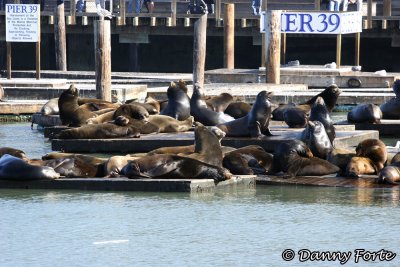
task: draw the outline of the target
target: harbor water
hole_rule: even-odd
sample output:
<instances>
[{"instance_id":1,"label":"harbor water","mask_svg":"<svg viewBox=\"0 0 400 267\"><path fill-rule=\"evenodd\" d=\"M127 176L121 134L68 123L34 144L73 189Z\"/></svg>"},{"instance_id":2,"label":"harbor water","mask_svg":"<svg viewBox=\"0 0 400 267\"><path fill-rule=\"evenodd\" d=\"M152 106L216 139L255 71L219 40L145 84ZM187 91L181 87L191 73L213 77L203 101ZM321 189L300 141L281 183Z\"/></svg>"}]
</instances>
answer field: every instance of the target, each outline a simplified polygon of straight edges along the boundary
<instances>
[{"instance_id":1,"label":"harbor water","mask_svg":"<svg viewBox=\"0 0 400 267\"><path fill-rule=\"evenodd\" d=\"M338 260L334 262L299 261L298 252L302 249L313 251L336 251L353 253L344 266L399 266L400 256L385 262L369 262L361 260L357 265L354 261L356 248L373 252L384 249L400 254L400 242L397 230L400 219L400 191L391 189L365 189L281 186L258 186L255 190L227 189L205 194L171 193L109 192L35 190L0 190L0 245L1 249L0 266L201 266L341 266ZM30 158L36 158L50 151L50 143L43 138L43 133L29 128L31 124L0 124L0 136L3 146L10 146L24 150ZM288 262L282 260L282 252L290 248L296 253L294 259Z\"/></svg>"}]
</instances>

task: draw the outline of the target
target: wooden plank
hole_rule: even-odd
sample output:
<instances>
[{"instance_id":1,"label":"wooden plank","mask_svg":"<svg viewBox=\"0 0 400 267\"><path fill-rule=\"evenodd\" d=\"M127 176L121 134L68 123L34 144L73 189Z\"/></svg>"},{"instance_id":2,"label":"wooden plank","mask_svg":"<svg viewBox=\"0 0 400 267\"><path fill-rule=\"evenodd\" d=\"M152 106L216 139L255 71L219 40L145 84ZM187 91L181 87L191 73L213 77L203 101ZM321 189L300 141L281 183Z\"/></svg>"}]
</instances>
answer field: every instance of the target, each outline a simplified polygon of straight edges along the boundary
<instances>
[{"instance_id":1,"label":"wooden plank","mask_svg":"<svg viewBox=\"0 0 400 267\"><path fill-rule=\"evenodd\" d=\"M360 178L353 178L337 177L332 175L320 177L315 176L301 177L297 177L286 179L279 176L269 176L257 176L257 185L276 185L307 186L312 186L335 187L365 188L391 188L395 190L400 190L400 186L396 186L387 184L378 184L375 180L378 176L364 176Z\"/></svg>"},{"instance_id":2,"label":"wooden plank","mask_svg":"<svg viewBox=\"0 0 400 267\"><path fill-rule=\"evenodd\" d=\"M75 152L85 152L96 153L98 152L111 153L115 152L120 153L134 153L147 152L162 147L166 147L190 145L194 142L194 132L186 132L182 133L169 133L143 135L139 138L101 139L74 139L68 140L52 139L52 149L56 151ZM275 136L260 138L225 138L220 142L224 146L230 146L238 148L250 145L259 145L269 152L273 152L276 146L283 142L298 138L299 131L271 131ZM337 132L337 137L335 143L337 147L349 147L358 145L363 140L371 138L379 138L379 133L376 131L355 131L351 132Z\"/></svg>"},{"instance_id":3,"label":"wooden plank","mask_svg":"<svg viewBox=\"0 0 400 267\"><path fill-rule=\"evenodd\" d=\"M197 193L212 192L215 190L229 188L235 186L239 186L243 189L255 189L255 176L247 176L235 176L228 180L220 182L216 185L212 179L139 179L117 178L64 178L53 180L18 181L6 180L0 180L0 188L15 189L30 189L85 190L108 191L140 191L163 192L184 192Z\"/></svg>"},{"instance_id":4,"label":"wooden plank","mask_svg":"<svg viewBox=\"0 0 400 267\"><path fill-rule=\"evenodd\" d=\"M379 131L380 136L400 137L400 120L381 120L381 124L369 123L354 123L355 129L358 130L372 130ZM354 124L347 121L342 121L337 123L337 125L352 125Z\"/></svg>"}]
</instances>

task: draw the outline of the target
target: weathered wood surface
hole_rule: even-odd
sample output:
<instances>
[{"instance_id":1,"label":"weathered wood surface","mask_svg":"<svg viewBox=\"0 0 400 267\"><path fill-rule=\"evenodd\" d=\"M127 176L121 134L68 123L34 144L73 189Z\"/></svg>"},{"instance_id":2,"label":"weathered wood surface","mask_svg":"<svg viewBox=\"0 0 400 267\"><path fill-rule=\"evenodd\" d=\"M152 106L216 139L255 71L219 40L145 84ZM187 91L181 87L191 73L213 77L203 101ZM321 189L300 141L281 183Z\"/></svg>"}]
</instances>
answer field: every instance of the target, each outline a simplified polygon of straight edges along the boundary
<instances>
[{"instance_id":1,"label":"weathered wood surface","mask_svg":"<svg viewBox=\"0 0 400 267\"><path fill-rule=\"evenodd\" d=\"M356 130L372 130L379 131L380 136L400 137L400 120L381 120L381 124L369 123L351 123L346 120L347 121L341 121L335 124L338 125L354 125Z\"/></svg>"},{"instance_id":2,"label":"weathered wood surface","mask_svg":"<svg viewBox=\"0 0 400 267\"><path fill-rule=\"evenodd\" d=\"M280 84L280 67L281 45L281 11L277 10L267 11L267 16L265 24L266 25L265 42L265 52L266 60L265 58L266 70L266 82L269 83Z\"/></svg>"},{"instance_id":3,"label":"weathered wood surface","mask_svg":"<svg viewBox=\"0 0 400 267\"><path fill-rule=\"evenodd\" d=\"M366 176L359 178L350 178L330 176L316 177L317 176L296 177L287 179L277 176L257 176L257 185L275 185L308 186L338 187L363 188L392 188L396 190L400 190L400 186L385 184L379 184L374 180L378 177L374 176Z\"/></svg>"},{"instance_id":4,"label":"weathered wood surface","mask_svg":"<svg viewBox=\"0 0 400 267\"><path fill-rule=\"evenodd\" d=\"M94 28L95 59L96 80L96 84L97 98L102 99L107 101L111 101L111 30L110 21L104 20L95 21Z\"/></svg>"},{"instance_id":5,"label":"weathered wood surface","mask_svg":"<svg viewBox=\"0 0 400 267\"><path fill-rule=\"evenodd\" d=\"M89 152L94 153L98 152L111 153L113 152L120 153L147 152L162 147L166 147L192 145L194 141L194 132L186 132L182 133L170 133L142 135L140 138L101 139L73 139L69 140L55 139L52 140L52 149L56 151L75 152ZM275 136L259 138L236 138L226 137L220 142L224 146L229 146L237 148L249 145L261 145L266 151L273 152L276 146L281 143L289 140L298 139L299 131L271 131ZM337 147L350 147L358 145L363 140L371 138L379 138L379 133L376 131L355 131L351 132L337 132L337 137L335 143Z\"/></svg>"},{"instance_id":6,"label":"weathered wood surface","mask_svg":"<svg viewBox=\"0 0 400 267\"><path fill-rule=\"evenodd\" d=\"M206 47L207 25L207 14L206 14L199 17L196 21L194 25L194 31L193 36L194 34L193 49L193 83L196 84L196 83L201 87L203 87L204 83L205 64L206 52Z\"/></svg>"},{"instance_id":7,"label":"weathered wood surface","mask_svg":"<svg viewBox=\"0 0 400 267\"><path fill-rule=\"evenodd\" d=\"M139 179L117 178L65 178L53 180L18 181L6 180L0 180L0 188L15 189L34 189L79 190L113 191L141 191L164 192L191 192L196 193L207 192L211 192L217 189L231 188L232 187L239 186L242 188L255 189L255 176L234 176L232 179L221 182L216 185L212 179Z\"/></svg>"},{"instance_id":8,"label":"weathered wood surface","mask_svg":"<svg viewBox=\"0 0 400 267\"><path fill-rule=\"evenodd\" d=\"M224 30L224 68L230 69L234 69L234 42L235 44L234 39L235 34L234 31L235 27L234 14L235 7L234 4L225 4Z\"/></svg>"}]
</instances>

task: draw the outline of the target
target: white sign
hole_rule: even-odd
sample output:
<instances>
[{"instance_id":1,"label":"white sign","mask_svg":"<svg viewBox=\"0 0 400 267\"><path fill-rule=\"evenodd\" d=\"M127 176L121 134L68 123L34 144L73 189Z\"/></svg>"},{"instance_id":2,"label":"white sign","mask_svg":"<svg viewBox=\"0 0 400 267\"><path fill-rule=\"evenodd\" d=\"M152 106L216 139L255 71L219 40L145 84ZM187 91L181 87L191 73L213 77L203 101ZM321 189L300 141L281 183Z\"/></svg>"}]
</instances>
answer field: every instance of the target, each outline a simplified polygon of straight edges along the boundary
<instances>
[{"instance_id":1,"label":"white sign","mask_svg":"<svg viewBox=\"0 0 400 267\"><path fill-rule=\"evenodd\" d=\"M6 4L6 42L38 42L40 39L40 5L36 4Z\"/></svg>"},{"instance_id":2,"label":"white sign","mask_svg":"<svg viewBox=\"0 0 400 267\"><path fill-rule=\"evenodd\" d=\"M281 33L296 33L319 34L344 34L362 32L362 16L361 12L328 12L324 13L318 12L282 12L281 17ZM266 14L263 12L260 19L260 32L265 32L265 27Z\"/></svg>"}]
</instances>

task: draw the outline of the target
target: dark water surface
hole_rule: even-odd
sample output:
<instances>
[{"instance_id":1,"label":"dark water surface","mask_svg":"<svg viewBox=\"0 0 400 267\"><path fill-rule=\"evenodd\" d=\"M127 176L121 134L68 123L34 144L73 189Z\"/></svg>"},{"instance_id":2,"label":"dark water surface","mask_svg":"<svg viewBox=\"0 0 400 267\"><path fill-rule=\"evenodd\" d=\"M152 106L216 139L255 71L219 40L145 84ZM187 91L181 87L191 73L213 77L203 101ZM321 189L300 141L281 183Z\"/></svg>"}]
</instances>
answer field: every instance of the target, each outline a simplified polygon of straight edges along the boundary
<instances>
[{"instance_id":1,"label":"dark water surface","mask_svg":"<svg viewBox=\"0 0 400 267\"><path fill-rule=\"evenodd\" d=\"M345 188L258 186L256 190L231 190L205 194L116 192L54 191L30 190L0 190L0 266L284 266L342 266L337 262L299 262L297 254L294 260L287 262L282 260L282 251L289 248L296 252L302 249L329 251L353 252L352 256L345 266L354 266L354 250L360 248L372 251L384 249L400 253L400 235L397 229L400 221L400 191L389 189L351 189ZM29 124L0 124L0 139L3 145L23 149L29 157L38 157L50 151L50 145L37 130L31 130ZM374 266L400 266L400 255L390 262L375 262ZM362 261L356 266L366 266L366 262Z\"/></svg>"}]
</instances>

